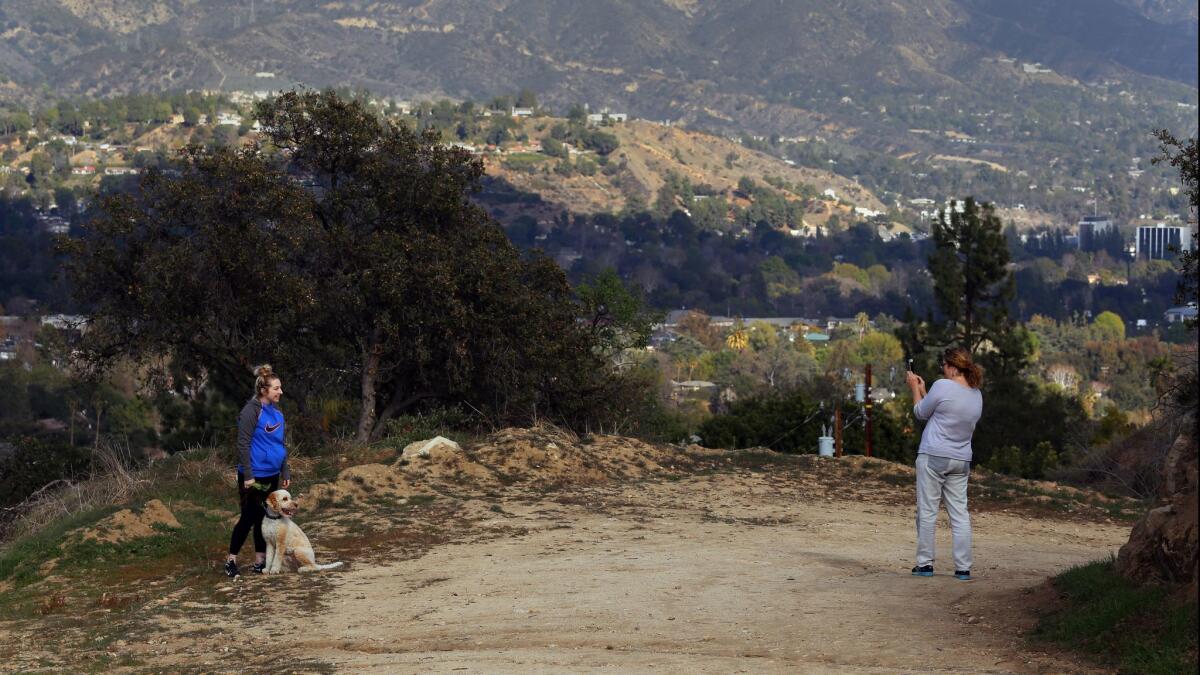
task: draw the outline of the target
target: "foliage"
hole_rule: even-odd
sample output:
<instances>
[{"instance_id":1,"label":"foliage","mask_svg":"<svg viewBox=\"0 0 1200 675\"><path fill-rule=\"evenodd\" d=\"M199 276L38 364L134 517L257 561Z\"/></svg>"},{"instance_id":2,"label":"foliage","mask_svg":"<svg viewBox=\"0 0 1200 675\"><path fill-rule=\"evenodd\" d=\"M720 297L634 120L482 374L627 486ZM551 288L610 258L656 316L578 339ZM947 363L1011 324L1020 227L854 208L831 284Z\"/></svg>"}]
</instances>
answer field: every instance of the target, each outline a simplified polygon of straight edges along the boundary
<instances>
[{"instance_id":1,"label":"foliage","mask_svg":"<svg viewBox=\"0 0 1200 675\"><path fill-rule=\"evenodd\" d=\"M985 384L983 414L977 426L972 442L975 462L988 466L994 455L1014 446L1018 449L1022 459L1014 464L1006 459L999 460L1006 469L1016 469L1023 472L1041 462L1042 471L1049 468L1048 461L1052 453L1060 464L1068 462L1070 453L1078 443L1087 443L1089 425L1088 417L1078 398L1069 393L1040 386L1023 378L995 378ZM1032 455L1044 459L1026 461L1026 455ZM1044 451L1038 449L1043 442L1049 445Z\"/></svg>"},{"instance_id":2,"label":"foliage","mask_svg":"<svg viewBox=\"0 0 1200 675\"><path fill-rule=\"evenodd\" d=\"M386 420L426 400L465 401L505 421L546 413L574 423L607 412L590 397L611 394L607 369L596 361L589 335L581 329L567 280L549 258L520 254L482 210L468 200L483 171L465 152L442 145L437 134L383 121L355 101L346 101L332 92L290 92L260 104L257 112L268 147L187 149L179 176L150 171L135 194L107 198L84 239L67 242L68 272L81 302L93 307L93 326L81 344L82 365L101 370L120 357L169 359L194 377L206 372L227 391L243 386L252 364L269 361L286 377L300 404L320 390L357 392L362 406L355 436L362 440L382 436Z\"/></svg>"},{"instance_id":3,"label":"foliage","mask_svg":"<svg viewBox=\"0 0 1200 675\"><path fill-rule=\"evenodd\" d=\"M705 447L734 449L739 448L766 447L780 452L813 454L817 451L816 438L822 434L821 423L828 424L827 416L815 401L797 390L737 402L727 414L708 419L700 427L699 434Z\"/></svg>"},{"instance_id":4,"label":"foliage","mask_svg":"<svg viewBox=\"0 0 1200 675\"><path fill-rule=\"evenodd\" d=\"M736 448L766 447L779 452L815 455L817 451L817 437L833 432L833 408L819 402L816 390L789 389L772 391L765 394L736 402L726 414L709 418L701 426L698 432L705 447ZM911 461L915 455L914 437L905 430L901 420L901 411L890 406L876 405L873 417L873 456L894 461ZM844 451L849 454L861 454L866 446L861 414L848 409L844 412L848 421L843 430Z\"/></svg>"},{"instance_id":5,"label":"foliage","mask_svg":"<svg viewBox=\"0 0 1200 675\"><path fill-rule=\"evenodd\" d=\"M429 439L439 435L449 437L453 437L455 431L467 428L472 424L472 417L463 410L462 406L456 405L451 407L432 407L409 414L400 415L386 421L386 431L384 435L387 441L394 444L399 451L412 442Z\"/></svg>"},{"instance_id":6,"label":"foliage","mask_svg":"<svg viewBox=\"0 0 1200 675\"><path fill-rule=\"evenodd\" d=\"M933 229L934 250L929 259L929 269L934 281L934 289L941 320L936 326L931 326L931 339L939 346L955 345L964 347L1007 375L1017 374L1025 364L1026 351L1021 328L1010 321L1009 306L1016 293L1016 286L1007 265L1009 261L1007 245L1003 236L1001 222L990 205L977 205L973 198L966 198L960 211L953 202L949 209L941 211ZM911 353L920 354L921 347L911 344Z\"/></svg>"},{"instance_id":7,"label":"foliage","mask_svg":"<svg viewBox=\"0 0 1200 675\"><path fill-rule=\"evenodd\" d=\"M1058 462L1058 456L1052 444L1046 441L1041 441L1034 447L1026 449L1010 445L993 452L985 466L990 470L1029 479L1041 479L1046 477L1047 472L1057 468Z\"/></svg>"},{"instance_id":8,"label":"foliage","mask_svg":"<svg viewBox=\"0 0 1200 675\"><path fill-rule=\"evenodd\" d=\"M1193 214L1200 210L1200 150L1197 145L1197 138L1193 137L1185 141L1176 138L1166 130L1157 130L1154 135L1160 143L1159 155L1152 160L1156 164L1164 162L1177 169L1179 176L1191 206ZM1183 302L1200 302L1200 269L1197 265L1197 257L1200 253L1200 230L1193 229L1192 235L1193 241L1190 251L1183 252L1179 257L1180 279L1177 300Z\"/></svg>"},{"instance_id":9,"label":"foliage","mask_svg":"<svg viewBox=\"0 0 1200 675\"><path fill-rule=\"evenodd\" d=\"M1097 315L1093 322L1093 328L1097 339L1104 341L1121 341L1125 339L1125 324L1119 315L1111 311L1105 311Z\"/></svg>"},{"instance_id":10,"label":"foliage","mask_svg":"<svg viewBox=\"0 0 1200 675\"><path fill-rule=\"evenodd\" d=\"M23 501L30 495L53 481L61 479L75 479L87 474L91 457L90 449L70 445L64 437L26 436L14 439L10 453L0 453L0 508L10 507Z\"/></svg>"},{"instance_id":11,"label":"foliage","mask_svg":"<svg viewBox=\"0 0 1200 675\"><path fill-rule=\"evenodd\" d=\"M589 282L578 284L575 289L580 305L580 315L585 323L596 349L605 357L612 358L624 350L644 347L648 342L654 325L663 319L662 313L651 311L646 307L639 291L625 284L612 268L603 271Z\"/></svg>"},{"instance_id":12,"label":"foliage","mask_svg":"<svg viewBox=\"0 0 1200 675\"><path fill-rule=\"evenodd\" d=\"M1195 136L1185 142L1177 139L1165 130L1159 130L1154 134L1160 142L1160 155L1153 160L1156 164L1165 161L1177 169L1190 203L1192 215L1200 211L1200 153ZM1198 324L1196 320L1191 320L1185 325L1192 334L1187 343L1189 347L1183 354L1173 375L1167 400L1174 412L1190 415L1193 422L1193 435L1199 423L1196 411L1200 403L1200 388L1197 381L1199 376L1195 335ZM1200 301L1200 269L1197 258L1200 253L1200 231L1193 225L1191 250L1183 253L1178 259L1179 277L1176 300L1196 306Z\"/></svg>"}]
</instances>

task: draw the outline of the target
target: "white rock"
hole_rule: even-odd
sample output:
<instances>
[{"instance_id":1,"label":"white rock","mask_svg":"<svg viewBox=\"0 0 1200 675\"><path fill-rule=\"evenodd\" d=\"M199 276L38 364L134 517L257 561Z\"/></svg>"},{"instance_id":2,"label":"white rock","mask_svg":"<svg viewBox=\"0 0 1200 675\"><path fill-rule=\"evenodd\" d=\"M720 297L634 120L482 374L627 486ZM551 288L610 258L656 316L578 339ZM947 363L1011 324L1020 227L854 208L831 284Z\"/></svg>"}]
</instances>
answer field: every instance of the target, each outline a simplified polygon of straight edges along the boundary
<instances>
[{"instance_id":1,"label":"white rock","mask_svg":"<svg viewBox=\"0 0 1200 675\"><path fill-rule=\"evenodd\" d=\"M461 447L456 442L441 436L437 436L432 439L412 443L405 447L402 453L403 459L410 459L417 457L428 458L435 449L440 448L444 448L448 451L453 452L461 452Z\"/></svg>"}]
</instances>

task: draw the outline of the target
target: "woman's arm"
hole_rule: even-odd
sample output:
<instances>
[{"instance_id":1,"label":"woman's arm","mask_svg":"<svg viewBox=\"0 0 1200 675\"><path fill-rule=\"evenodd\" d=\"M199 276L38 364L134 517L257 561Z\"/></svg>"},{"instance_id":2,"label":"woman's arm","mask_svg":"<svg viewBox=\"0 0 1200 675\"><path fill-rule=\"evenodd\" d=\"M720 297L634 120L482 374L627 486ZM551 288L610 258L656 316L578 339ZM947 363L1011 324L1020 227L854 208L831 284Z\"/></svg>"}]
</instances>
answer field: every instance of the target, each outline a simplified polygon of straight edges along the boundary
<instances>
[{"instance_id":1,"label":"woman's arm","mask_svg":"<svg viewBox=\"0 0 1200 675\"><path fill-rule=\"evenodd\" d=\"M261 408L247 402L239 416L237 445L239 456L239 463L245 473L244 483L247 487L255 483L251 467L251 460L250 451L252 438L258 423L258 416L261 412Z\"/></svg>"},{"instance_id":2,"label":"woman's arm","mask_svg":"<svg viewBox=\"0 0 1200 675\"><path fill-rule=\"evenodd\" d=\"M931 391L926 391L925 384L922 379L918 392L914 392L914 404L913 411L917 419L924 420L930 419L944 395L944 393L938 389L938 383L935 382Z\"/></svg>"},{"instance_id":3,"label":"woman's arm","mask_svg":"<svg viewBox=\"0 0 1200 675\"><path fill-rule=\"evenodd\" d=\"M286 441L287 430L285 425L285 440L284 444L285 450L285 456L280 471L280 486L284 489L288 489L291 483L290 476L290 468L289 461L290 451L287 446Z\"/></svg>"}]
</instances>

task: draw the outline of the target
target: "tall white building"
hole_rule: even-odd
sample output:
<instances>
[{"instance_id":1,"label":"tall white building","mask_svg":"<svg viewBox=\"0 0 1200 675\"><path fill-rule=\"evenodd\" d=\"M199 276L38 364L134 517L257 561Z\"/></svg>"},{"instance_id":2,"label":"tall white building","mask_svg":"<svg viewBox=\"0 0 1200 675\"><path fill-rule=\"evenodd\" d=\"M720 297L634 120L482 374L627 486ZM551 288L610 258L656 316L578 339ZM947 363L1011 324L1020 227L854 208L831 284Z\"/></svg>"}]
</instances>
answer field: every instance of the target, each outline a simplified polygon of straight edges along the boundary
<instances>
[{"instance_id":1,"label":"tall white building","mask_svg":"<svg viewBox=\"0 0 1200 675\"><path fill-rule=\"evenodd\" d=\"M1135 242L1137 258L1156 259L1168 259L1174 257L1177 251L1190 251L1192 246L1191 227L1178 225L1168 225L1164 223L1159 223L1153 226L1138 226Z\"/></svg>"}]
</instances>

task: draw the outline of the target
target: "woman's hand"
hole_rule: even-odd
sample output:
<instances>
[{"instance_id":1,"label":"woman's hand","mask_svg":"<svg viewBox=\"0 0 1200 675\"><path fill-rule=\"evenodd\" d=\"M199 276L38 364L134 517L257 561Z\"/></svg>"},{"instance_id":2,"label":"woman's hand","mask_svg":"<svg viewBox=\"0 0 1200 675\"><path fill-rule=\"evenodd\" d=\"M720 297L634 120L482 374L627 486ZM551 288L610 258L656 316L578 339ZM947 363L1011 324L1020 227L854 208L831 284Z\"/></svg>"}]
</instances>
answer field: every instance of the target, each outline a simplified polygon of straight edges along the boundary
<instances>
[{"instance_id":1,"label":"woman's hand","mask_svg":"<svg viewBox=\"0 0 1200 675\"><path fill-rule=\"evenodd\" d=\"M254 485L256 481L255 480L254 478L248 478L250 479L246 479L243 483L243 487L248 489L249 488Z\"/></svg>"},{"instance_id":2,"label":"woman's hand","mask_svg":"<svg viewBox=\"0 0 1200 675\"><path fill-rule=\"evenodd\" d=\"M922 377L911 371L906 371L906 384L911 388L920 388L922 391L926 385Z\"/></svg>"},{"instance_id":3,"label":"woman's hand","mask_svg":"<svg viewBox=\"0 0 1200 675\"><path fill-rule=\"evenodd\" d=\"M282 489L287 489L289 488L291 483L290 479L282 479L280 484Z\"/></svg>"}]
</instances>

